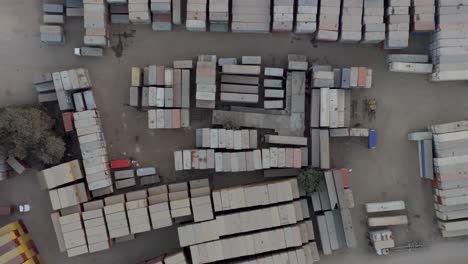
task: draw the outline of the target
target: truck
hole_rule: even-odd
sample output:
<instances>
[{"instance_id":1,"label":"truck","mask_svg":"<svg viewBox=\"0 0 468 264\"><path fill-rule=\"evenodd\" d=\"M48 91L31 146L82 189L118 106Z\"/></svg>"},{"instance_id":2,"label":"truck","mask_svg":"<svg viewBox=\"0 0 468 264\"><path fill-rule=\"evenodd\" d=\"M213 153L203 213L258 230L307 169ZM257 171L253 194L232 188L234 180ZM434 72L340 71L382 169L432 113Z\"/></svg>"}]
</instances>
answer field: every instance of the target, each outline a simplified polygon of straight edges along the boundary
<instances>
[{"instance_id":1,"label":"truck","mask_svg":"<svg viewBox=\"0 0 468 264\"><path fill-rule=\"evenodd\" d=\"M103 55L103 50L102 48L90 47L80 47L74 49L74 54L77 56L81 56L98 57L102 57Z\"/></svg>"}]
</instances>

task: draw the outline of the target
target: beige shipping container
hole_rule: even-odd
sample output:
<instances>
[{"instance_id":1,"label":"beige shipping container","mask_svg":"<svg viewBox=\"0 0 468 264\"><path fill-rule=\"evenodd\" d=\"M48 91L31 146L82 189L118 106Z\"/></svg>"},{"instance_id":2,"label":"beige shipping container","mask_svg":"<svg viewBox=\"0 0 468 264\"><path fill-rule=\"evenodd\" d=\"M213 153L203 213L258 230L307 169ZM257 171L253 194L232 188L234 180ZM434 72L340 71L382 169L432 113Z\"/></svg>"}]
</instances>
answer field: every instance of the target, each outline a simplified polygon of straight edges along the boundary
<instances>
[{"instance_id":1,"label":"beige shipping container","mask_svg":"<svg viewBox=\"0 0 468 264\"><path fill-rule=\"evenodd\" d=\"M53 189L60 186L65 184L70 183L83 178L83 175L81 169L79 160L74 160L69 162L58 165L44 170L39 173L39 180L42 188L47 189Z\"/></svg>"}]
</instances>

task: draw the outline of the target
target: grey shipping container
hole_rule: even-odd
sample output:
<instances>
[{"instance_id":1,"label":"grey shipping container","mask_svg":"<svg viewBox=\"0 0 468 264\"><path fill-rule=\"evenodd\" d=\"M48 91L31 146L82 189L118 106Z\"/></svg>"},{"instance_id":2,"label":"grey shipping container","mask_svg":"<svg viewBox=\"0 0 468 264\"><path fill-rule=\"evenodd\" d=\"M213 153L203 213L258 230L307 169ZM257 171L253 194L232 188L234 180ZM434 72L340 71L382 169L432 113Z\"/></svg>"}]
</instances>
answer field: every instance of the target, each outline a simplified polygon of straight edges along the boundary
<instances>
[{"instance_id":1,"label":"grey shipping container","mask_svg":"<svg viewBox=\"0 0 468 264\"><path fill-rule=\"evenodd\" d=\"M38 99L39 103L41 103L54 102L58 100L55 92L50 92L52 93L42 93L38 94Z\"/></svg>"},{"instance_id":2,"label":"grey shipping container","mask_svg":"<svg viewBox=\"0 0 468 264\"><path fill-rule=\"evenodd\" d=\"M129 105L135 107L139 107L140 105L140 95L141 91L140 87L130 87L130 92Z\"/></svg>"},{"instance_id":3,"label":"grey shipping container","mask_svg":"<svg viewBox=\"0 0 468 264\"><path fill-rule=\"evenodd\" d=\"M61 90L56 92L57 98L59 105L60 110L63 111L68 110L72 110L74 109L73 100L71 95L69 92Z\"/></svg>"},{"instance_id":4,"label":"grey shipping container","mask_svg":"<svg viewBox=\"0 0 468 264\"><path fill-rule=\"evenodd\" d=\"M44 13L48 13L63 14L64 10L64 8L63 4L54 4L44 3L43 6L43 11Z\"/></svg>"},{"instance_id":5,"label":"grey shipping container","mask_svg":"<svg viewBox=\"0 0 468 264\"><path fill-rule=\"evenodd\" d=\"M36 91L40 93L51 92L55 92L55 87L53 83L54 82L46 82L38 84L35 85Z\"/></svg>"},{"instance_id":6,"label":"grey shipping container","mask_svg":"<svg viewBox=\"0 0 468 264\"><path fill-rule=\"evenodd\" d=\"M85 100L86 108L89 110L96 109L96 105L94 96L92 91L90 90L83 92L84 100Z\"/></svg>"},{"instance_id":7,"label":"grey shipping container","mask_svg":"<svg viewBox=\"0 0 468 264\"><path fill-rule=\"evenodd\" d=\"M82 93L74 93L73 96L73 98L75 106L75 111L78 112L84 111L86 110L84 101Z\"/></svg>"}]
</instances>

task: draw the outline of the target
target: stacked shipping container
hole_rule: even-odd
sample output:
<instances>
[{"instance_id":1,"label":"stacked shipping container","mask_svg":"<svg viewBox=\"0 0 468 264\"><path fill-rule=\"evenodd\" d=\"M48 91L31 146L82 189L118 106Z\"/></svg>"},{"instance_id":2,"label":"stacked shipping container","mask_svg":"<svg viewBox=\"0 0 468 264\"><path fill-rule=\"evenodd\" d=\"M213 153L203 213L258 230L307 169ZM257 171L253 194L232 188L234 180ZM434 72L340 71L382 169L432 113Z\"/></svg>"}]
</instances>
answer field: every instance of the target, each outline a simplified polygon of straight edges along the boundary
<instances>
[{"instance_id":1,"label":"stacked shipping container","mask_svg":"<svg viewBox=\"0 0 468 264\"><path fill-rule=\"evenodd\" d=\"M410 4L410 0L398 1L394 0L390 0L387 7L386 14L386 21L387 25L386 38L384 45L385 49L402 49L408 47L409 43L410 16L409 13Z\"/></svg>"},{"instance_id":2,"label":"stacked shipping container","mask_svg":"<svg viewBox=\"0 0 468 264\"><path fill-rule=\"evenodd\" d=\"M383 20L384 14L384 0L364 0L364 5L363 28L363 38L362 43L379 43L385 40L385 25Z\"/></svg>"},{"instance_id":3,"label":"stacked shipping container","mask_svg":"<svg viewBox=\"0 0 468 264\"><path fill-rule=\"evenodd\" d=\"M210 31L215 32L229 32L229 27L230 15L229 8L230 4L229 0L209 0L209 23L210 23L209 27Z\"/></svg>"},{"instance_id":4,"label":"stacked shipping container","mask_svg":"<svg viewBox=\"0 0 468 264\"><path fill-rule=\"evenodd\" d=\"M216 88L217 65L217 59L216 55L200 55L198 58L196 72L196 108L207 108L214 109L216 100L216 94L217 86Z\"/></svg>"},{"instance_id":5,"label":"stacked shipping container","mask_svg":"<svg viewBox=\"0 0 468 264\"><path fill-rule=\"evenodd\" d=\"M298 3L296 17L295 33L302 34L311 34L316 32L317 26L318 1L319 0L299 0Z\"/></svg>"},{"instance_id":6,"label":"stacked shipping container","mask_svg":"<svg viewBox=\"0 0 468 264\"><path fill-rule=\"evenodd\" d=\"M438 1L437 15L438 21L437 32L432 37L431 49L432 61L434 64L434 70L431 77L431 81L443 81L468 80L468 55L466 49L468 42L468 30L466 26L468 23L467 19L468 15L468 7L465 1L457 0L459 1Z\"/></svg>"},{"instance_id":7,"label":"stacked shipping container","mask_svg":"<svg viewBox=\"0 0 468 264\"><path fill-rule=\"evenodd\" d=\"M265 33L270 32L270 26L271 16L270 12L271 8L271 2L268 0L232 0L232 17L231 30L232 32L255 33Z\"/></svg>"},{"instance_id":8,"label":"stacked shipping container","mask_svg":"<svg viewBox=\"0 0 468 264\"><path fill-rule=\"evenodd\" d=\"M434 169L435 173L434 188L435 207L438 224L443 237L451 237L468 235L468 227L466 226L468 215L468 191L468 161L467 157L468 151L467 147L468 141L468 125L467 121L461 121L452 123L433 125L429 127L433 134L434 150Z\"/></svg>"},{"instance_id":9,"label":"stacked shipping container","mask_svg":"<svg viewBox=\"0 0 468 264\"><path fill-rule=\"evenodd\" d=\"M331 255L333 250L337 250L344 247L352 248L356 246L356 241L351 216L350 209L354 207L354 201L352 192L349 188L349 172L346 168L340 170L324 171L324 178L319 192L315 192L311 195L314 212L316 213L323 253L326 255Z\"/></svg>"},{"instance_id":10,"label":"stacked shipping container","mask_svg":"<svg viewBox=\"0 0 468 264\"><path fill-rule=\"evenodd\" d=\"M106 47L109 43L110 33L110 29L107 4L104 0L84 0L84 26L85 30L84 43L85 45Z\"/></svg>"},{"instance_id":11,"label":"stacked shipping container","mask_svg":"<svg viewBox=\"0 0 468 264\"><path fill-rule=\"evenodd\" d=\"M207 27L207 0L188 0L187 3L186 26L187 30L192 31L206 31Z\"/></svg>"},{"instance_id":12,"label":"stacked shipping container","mask_svg":"<svg viewBox=\"0 0 468 264\"><path fill-rule=\"evenodd\" d=\"M149 0L151 1L152 23L152 29L155 31L171 31L172 29L172 1L170 0Z\"/></svg>"},{"instance_id":13,"label":"stacked shipping container","mask_svg":"<svg viewBox=\"0 0 468 264\"><path fill-rule=\"evenodd\" d=\"M128 3L129 15L129 19L131 23L136 24L151 24L151 17L149 7L149 0L129 0Z\"/></svg>"},{"instance_id":14,"label":"stacked shipping container","mask_svg":"<svg viewBox=\"0 0 468 264\"><path fill-rule=\"evenodd\" d=\"M238 150L245 149L256 149L258 139L257 130L252 129L232 130L228 129L224 129L196 128L196 144L197 148L225 149L234 149Z\"/></svg>"},{"instance_id":15,"label":"stacked shipping container","mask_svg":"<svg viewBox=\"0 0 468 264\"><path fill-rule=\"evenodd\" d=\"M361 41L362 37L362 30L363 8L363 0L343 0L342 7L341 15L340 34L340 42L357 42Z\"/></svg>"},{"instance_id":16,"label":"stacked shipping container","mask_svg":"<svg viewBox=\"0 0 468 264\"><path fill-rule=\"evenodd\" d=\"M109 165L109 162L104 135L102 131L99 113L95 110L87 110L89 111L77 112L74 113L74 122L83 159L83 163L89 190L92 191L93 198L94 197L114 192L113 188Z\"/></svg>"}]
</instances>

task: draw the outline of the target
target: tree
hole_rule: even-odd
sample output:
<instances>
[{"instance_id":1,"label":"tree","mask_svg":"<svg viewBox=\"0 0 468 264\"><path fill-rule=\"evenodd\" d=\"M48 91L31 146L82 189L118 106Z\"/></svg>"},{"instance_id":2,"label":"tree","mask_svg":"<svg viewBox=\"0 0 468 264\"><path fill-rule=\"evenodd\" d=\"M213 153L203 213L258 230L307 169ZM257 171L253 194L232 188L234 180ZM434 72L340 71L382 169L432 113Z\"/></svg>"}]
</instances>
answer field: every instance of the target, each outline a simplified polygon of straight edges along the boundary
<instances>
[{"instance_id":1,"label":"tree","mask_svg":"<svg viewBox=\"0 0 468 264\"><path fill-rule=\"evenodd\" d=\"M323 188L323 178L324 180L323 172L315 168L309 167L302 171L298 177L298 181L299 187L303 190L308 194L310 194L314 192L319 191Z\"/></svg>"},{"instance_id":2,"label":"tree","mask_svg":"<svg viewBox=\"0 0 468 264\"><path fill-rule=\"evenodd\" d=\"M65 144L63 140L55 134L53 128L56 122L43 111L36 107L27 106L25 107L10 107L0 108L0 145L8 155L12 155L19 159L36 159L45 164L51 165L60 162L65 152Z\"/></svg>"}]
</instances>

